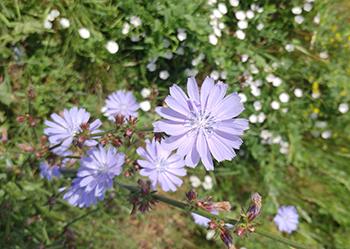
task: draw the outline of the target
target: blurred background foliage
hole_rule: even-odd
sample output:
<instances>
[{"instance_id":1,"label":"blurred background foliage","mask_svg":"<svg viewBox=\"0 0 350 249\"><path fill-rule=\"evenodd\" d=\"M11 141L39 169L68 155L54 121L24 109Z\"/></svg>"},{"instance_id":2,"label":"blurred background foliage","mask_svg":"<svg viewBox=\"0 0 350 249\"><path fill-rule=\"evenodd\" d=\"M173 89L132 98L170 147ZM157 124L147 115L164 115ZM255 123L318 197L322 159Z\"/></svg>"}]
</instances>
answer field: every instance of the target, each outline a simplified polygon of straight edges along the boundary
<instances>
[{"instance_id":1,"label":"blurred background foliage","mask_svg":"<svg viewBox=\"0 0 350 249\"><path fill-rule=\"evenodd\" d=\"M23 152L23 144L35 146L42 134L43 122L52 113L76 105L86 108L95 117L101 117L100 110L107 95L118 89L131 89L140 102L144 99L139 92L144 88L152 89L151 111L140 113L139 125L149 127L155 118L154 107L161 104L171 84L176 83L184 86L188 75L195 75L200 82L207 74L229 83L230 89L244 94L247 98L243 116L249 118L258 113L253 103L258 99L267 118L262 122L252 122L244 139L245 143L238 156L232 161L218 164L215 172L209 174L214 182L213 189L206 190L201 187L197 189L201 196L211 195L216 200L228 200L234 205L233 215L238 215L251 193L257 191L263 195L263 210L259 228L279 234L272 220L279 205L295 205L300 215L300 229L291 235L282 235L314 248L350 248L348 236L350 232L350 150L350 116L339 111L339 104L350 102L350 47L349 2L345 0L311 0L312 10L302 12L303 22L299 24L291 11L294 6L302 6L307 2L296 0L283 1L253 0L241 1L237 7L230 5L236 1L168 0L146 1L125 0L121 1L95 0L80 1L4 0L0 2L0 127L2 134L0 148L0 248L219 248L223 246L220 241L206 241L205 230L195 225L187 215L159 204L152 213L141 216L129 217L131 207L127 202L127 193L120 190L110 192L105 202L88 209L73 208L63 201L58 189L69 184L63 179L47 182L39 177L38 162L33 154ZM253 234L245 238L235 238L236 248L288 248ZM207 38L214 32L210 17L220 3L225 3L228 12L218 19L225 25L216 43ZM238 39L236 14L238 10L246 11L257 5L243 39ZM288 144L288 151L281 153L279 143L265 143L260 135L264 129ZM271 109L271 102L278 99L282 92L289 93L290 99L277 110ZM25 123L18 123L16 117L27 114L34 116L37 124L33 127ZM104 45L110 40L117 41L120 50L115 54L110 54ZM43 25L52 9L58 9L61 15L51 22L52 27ZM282 84L275 88L266 79L270 73L282 79ZM188 173L203 179L207 173L199 167ZM183 199L183 192L191 187L187 176L185 185L174 196ZM90 37L83 40L78 31L82 26L90 30ZM59 21L63 16L69 20L70 26L64 29ZM134 16L141 18L141 25L129 24ZM298 87L304 95L297 99L292 92ZM178 39L179 29L185 30L186 40ZM31 100L28 91L34 92L35 98ZM257 83L260 94L255 93ZM169 74L168 78L163 75L166 70Z\"/></svg>"}]
</instances>

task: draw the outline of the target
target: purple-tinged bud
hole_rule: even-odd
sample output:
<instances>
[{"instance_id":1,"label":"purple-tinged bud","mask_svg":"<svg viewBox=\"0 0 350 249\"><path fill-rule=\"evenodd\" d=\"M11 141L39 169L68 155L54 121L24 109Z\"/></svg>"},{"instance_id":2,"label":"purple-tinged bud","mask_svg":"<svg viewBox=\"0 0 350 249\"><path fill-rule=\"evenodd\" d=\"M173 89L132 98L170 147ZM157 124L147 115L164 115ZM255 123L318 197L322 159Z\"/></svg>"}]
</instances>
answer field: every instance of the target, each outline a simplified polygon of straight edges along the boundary
<instances>
[{"instance_id":1,"label":"purple-tinged bud","mask_svg":"<svg viewBox=\"0 0 350 249\"><path fill-rule=\"evenodd\" d=\"M196 200L197 198L197 192L196 194L195 190L191 189L190 191L186 192L186 197L188 202L192 202Z\"/></svg>"},{"instance_id":2,"label":"purple-tinged bud","mask_svg":"<svg viewBox=\"0 0 350 249\"><path fill-rule=\"evenodd\" d=\"M28 90L28 96L30 100L34 100L36 96L35 91L33 87L34 86L30 86Z\"/></svg>"},{"instance_id":3,"label":"purple-tinged bud","mask_svg":"<svg viewBox=\"0 0 350 249\"><path fill-rule=\"evenodd\" d=\"M220 230L220 237L221 239L228 248L232 248L233 242L232 244L233 240L232 235L231 235L229 230L223 227Z\"/></svg>"},{"instance_id":4,"label":"purple-tinged bud","mask_svg":"<svg viewBox=\"0 0 350 249\"><path fill-rule=\"evenodd\" d=\"M26 121L27 117L24 115L19 115L21 116L17 116L16 121L20 123L22 123Z\"/></svg>"},{"instance_id":5,"label":"purple-tinged bud","mask_svg":"<svg viewBox=\"0 0 350 249\"><path fill-rule=\"evenodd\" d=\"M137 122L137 117L134 117L130 116L128 120L129 124L133 126L135 126Z\"/></svg>"},{"instance_id":6,"label":"purple-tinged bud","mask_svg":"<svg viewBox=\"0 0 350 249\"><path fill-rule=\"evenodd\" d=\"M253 193L251 197L251 201L250 208L249 206L246 216L247 214L248 221L253 221L260 213L262 205L262 197L257 193Z\"/></svg>"},{"instance_id":7,"label":"purple-tinged bud","mask_svg":"<svg viewBox=\"0 0 350 249\"><path fill-rule=\"evenodd\" d=\"M115 123L118 125L122 125L124 122L124 116L120 114L117 114L116 118L115 116Z\"/></svg>"},{"instance_id":8,"label":"purple-tinged bud","mask_svg":"<svg viewBox=\"0 0 350 249\"><path fill-rule=\"evenodd\" d=\"M226 201L221 201L223 202L215 202L212 204L213 208L214 209L218 211L219 212L226 211L226 212L231 210L231 205L230 203Z\"/></svg>"},{"instance_id":9,"label":"purple-tinged bud","mask_svg":"<svg viewBox=\"0 0 350 249\"><path fill-rule=\"evenodd\" d=\"M26 152L34 152L35 148L31 145L30 144L26 144L23 143L21 144L16 145L23 151Z\"/></svg>"},{"instance_id":10,"label":"purple-tinged bud","mask_svg":"<svg viewBox=\"0 0 350 249\"><path fill-rule=\"evenodd\" d=\"M1 142L5 144L8 140L8 136L7 129L6 128L2 128L1 133Z\"/></svg>"},{"instance_id":11,"label":"purple-tinged bud","mask_svg":"<svg viewBox=\"0 0 350 249\"><path fill-rule=\"evenodd\" d=\"M133 133L133 130L131 128L127 128L124 134L125 137L131 137Z\"/></svg>"}]
</instances>

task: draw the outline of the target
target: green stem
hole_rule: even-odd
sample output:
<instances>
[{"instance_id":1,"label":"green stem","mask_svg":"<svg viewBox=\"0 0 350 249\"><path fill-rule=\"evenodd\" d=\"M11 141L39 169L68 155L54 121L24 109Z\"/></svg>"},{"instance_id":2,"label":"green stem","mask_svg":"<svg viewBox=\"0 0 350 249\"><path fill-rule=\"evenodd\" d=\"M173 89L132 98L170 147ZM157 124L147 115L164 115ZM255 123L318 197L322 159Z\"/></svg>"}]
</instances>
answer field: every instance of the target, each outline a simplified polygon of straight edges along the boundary
<instances>
[{"instance_id":1,"label":"green stem","mask_svg":"<svg viewBox=\"0 0 350 249\"><path fill-rule=\"evenodd\" d=\"M275 235L271 233L264 231L262 231L256 230L255 233L264 237L266 237L278 242L291 246L295 248L302 249L310 249L310 247L308 246L303 245L288 239L278 236Z\"/></svg>"},{"instance_id":2,"label":"green stem","mask_svg":"<svg viewBox=\"0 0 350 249\"><path fill-rule=\"evenodd\" d=\"M157 194L153 194L154 198L159 201L178 208L184 210L185 212L189 212L190 211L202 216L204 216L210 219L219 219L223 221L227 224L231 224L234 225L238 223L238 220L231 219L221 215L215 215L202 209L193 209L189 204L182 202L163 196ZM282 237L278 236L275 235L268 232L258 230L254 232L259 235L273 240L299 249L309 249L310 247L305 246L298 243ZM140 188L136 186L124 184L122 183L118 183L119 186L128 190L132 192L136 192L140 191Z\"/></svg>"}]
</instances>

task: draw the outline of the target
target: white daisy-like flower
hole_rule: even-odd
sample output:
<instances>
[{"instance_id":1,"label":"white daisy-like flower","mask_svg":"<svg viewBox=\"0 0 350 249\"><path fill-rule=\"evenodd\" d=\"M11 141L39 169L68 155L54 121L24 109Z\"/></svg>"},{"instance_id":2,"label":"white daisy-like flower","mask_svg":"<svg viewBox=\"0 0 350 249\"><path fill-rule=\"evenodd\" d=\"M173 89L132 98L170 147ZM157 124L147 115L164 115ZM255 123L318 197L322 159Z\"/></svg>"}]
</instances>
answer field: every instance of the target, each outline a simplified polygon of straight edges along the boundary
<instances>
[{"instance_id":1,"label":"white daisy-like flower","mask_svg":"<svg viewBox=\"0 0 350 249\"><path fill-rule=\"evenodd\" d=\"M231 6L236 7L239 5L239 0L230 0L229 2Z\"/></svg>"},{"instance_id":2,"label":"white daisy-like flower","mask_svg":"<svg viewBox=\"0 0 350 249\"><path fill-rule=\"evenodd\" d=\"M249 57L247 54L243 54L242 56L241 54L241 62L245 63L246 62L248 61Z\"/></svg>"},{"instance_id":3,"label":"white daisy-like flower","mask_svg":"<svg viewBox=\"0 0 350 249\"><path fill-rule=\"evenodd\" d=\"M248 26L248 22L245 20L241 20L240 22L239 20L237 24L240 29L246 29Z\"/></svg>"},{"instance_id":4,"label":"white daisy-like flower","mask_svg":"<svg viewBox=\"0 0 350 249\"><path fill-rule=\"evenodd\" d=\"M300 88L296 88L294 91L294 95L299 98L303 96L303 92Z\"/></svg>"},{"instance_id":5,"label":"white daisy-like flower","mask_svg":"<svg viewBox=\"0 0 350 249\"><path fill-rule=\"evenodd\" d=\"M83 27L79 29L78 32L81 38L86 39L90 38L90 31L86 28Z\"/></svg>"},{"instance_id":6,"label":"white daisy-like flower","mask_svg":"<svg viewBox=\"0 0 350 249\"><path fill-rule=\"evenodd\" d=\"M348 103L341 103L338 108L339 112L343 114L348 112L349 111L349 107Z\"/></svg>"},{"instance_id":7,"label":"white daisy-like flower","mask_svg":"<svg viewBox=\"0 0 350 249\"><path fill-rule=\"evenodd\" d=\"M245 20L246 19L246 15L244 11L240 10L235 12L235 17L239 20Z\"/></svg>"},{"instance_id":8,"label":"white daisy-like flower","mask_svg":"<svg viewBox=\"0 0 350 249\"><path fill-rule=\"evenodd\" d=\"M258 116L254 114L253 114L249 116L249 122L252 123L257 123L258 120Z\"/></svg>"},{"instance_id":9,"label":"white daisy-like flower","mask_svg":"<svg viewBox=\"0 0 350 249\"><path fill-rule=\"evenodd\" d=\"M264 27L264 24L262 23L260 23L256 26L257 30L261 31Z\"/></svg>"},{"instance_id":10,"label":"white daisy-like flower","mask_svg":"<svg viewBox=\"0 0 350 249\"><path fill-rule=\"evenodd\" d=\"M224 15L228 12L227 7L224 3L219 3L218 6L218 10Z\"/></svg>"},{"instance_id":11,"label":"white daisy-like flower","mask_svg":"<svg viewBox=\"0 0 350 249\"><path fill-rule=\"evenodd\" d=\"M138 27L142 25L142 20L137 16L132 16L131 18L130 16L130 21L131 25L135 26L133 27Z\"/></svg>"},{"instance_id":12,"label":"white daisy-like flower","mask_svg":"<svg viewBox=\"0 0 350 249\"><path fill-rule=\"evenodd\" d=\"M186 29L180 29L180 27L177 31L177 37L179 41L183 41L187 39L187 34L185 30Z\"/></svg>"},{"instance_id":13,"label":"white daisy-like flower","mask_svg":"<svg viewBox=\"0 0 350 249\"><path fill-rule=\"evenodd\" d=\"M147 112L151 109L151 105L150 101L147 100L145 101L140 102L140 109L146 112Z\"/></svg>"},{"instance_id":14,"label":"white daisy-like flower","mask_svg":"<svg viewBox=\"0 0 350 249\"><path fill-rule=\"evenodd\" d=\"M333 133L329 130L325 130L327 131L323 131L321 134L321 136L323 139L327 139L331 138L332 134Z\"/></svg>"},{"instance_id":15,"label":"white daisy-like flower","mask_svg":"<svg viewBox=\"0 0 350 249\"><path fill-rule=\"evenodd\" d=\"M286 51L289 52L293 52L295 48L293 44L286 44L285 47Z\"/></svg>"},{"instance_id":16,"label":"white daisy-like flower","mask_svg":"<svg viewBox=\"0 0 350 249\"><path fill-rule=\"evenodd\" d=\"M271 104L271 108L275 110L278 110L280 107L280 103L277 101L272 101Z\"/></svg>"},{"instance_id":17,"label":"white daisy-like flower","mask_svg":"<svg viewBox=\"0 0 350 249\"><path fill-rule=\"evenodd\" d=\"M255 15L253 11L252 10L248 10L247 12L246 10L246 16L249 20L250 19L254 18Z\"/></svg>"},{"instance_id":18,"label":"white daisy-like flower","mask_svg":"<svg viewBox=\"0 0 350 249\"><path fill-rule=\"evenodd\" d=\"M66 18L61 18L59 21L60 24L63 29L66 29L70 27L70 21Z\"/></svg>"},{"instance_id":19,"label":"white daisy-like flower","mask_svg":"<svg viewBox=\"0 0 350 249\"><path fill-rule=\"evenodd\" d=\"M168 79L169 75L170 76L168 71L164 70L162 70L161 72L160 70L159 77L160 79L164 80Z\"/></svg>"},{"instance_id":20,"label":"white daisy-like flower","mask_svg":"<svg viewBox=\"0 0 350 249\"><path fill-rule=\"evenodd\" d=\"M289 98L290 98L288 94L284 92L280 94L279 97L279 98L282 103L286 103L289 102Z\"/></svg>"},{"instance_id":21,"label":"white daisy-like flower","mask_svg":"<svg viewBox=\"0 0 350 249\"><path fill-rule=\"evenodd\" d=\"M113 41L108 41L106 45L107 46L105 46L109 53L114 54L118 52L119 48L119 46L117 42Z\"/></svg>"},{"instance_id":22,"label":"white daisy-like flower","mask_svg":"<svg viewBox=\"0 0 350 249\"><path fill-rule=\"evenodd\" d=\"M209 36L209 40L210 44L215 45L217 45L218 41L218 39L214 34L210 34Z\"/></svg>"},{"instance_id":23,"label":"white daisy-like flower","mask_svg":"<svg viewBox=\"0 0 350 249\"><path fill-rule=\"evenodd\" d=\"M220 73L216 70L215 70L211 72L210 77L214 79L214 80L218 80L220 76Z\"/></svg>"},{"instance_id":24,"label":"white daisy-like flower","mask_svg":"<svg viewBox=\"0 0 350 249\"><path fill-rule=\"evenodd\" d=\"M294 17L295 22L298 24L302 24L304 21L304 17L300 15L298 15Z\"/></svg>"},{"instance_id":25,"label":"white daisy-like flower","mask_svg":"<svg viewBox=\"0 0 350 249\"><path fill-rule=\"evenodd\" d=\"M258 121L259 123L263 123L265 121L266 117L265 113L262 112L258 114Z\"/></svg>"},{"instance_id":26,"label":"white daisy-like flower","mask_svg":"<svg viewBox=\"0 0 350 249\"><path fill-rule=\"evenodd\" d=\"M189 178L191 185L193 188L198 188L202 183L201 181L197 176L191 175Z\"/></svg>"},{"instance_id":27,"label":"white daisy-like flower","mask_svg":"<svg viewBox=\"0 0 350 249\"><path fill-rule=\"evenodd\" d=\"M149 97L151 93L151 89L147 88L143 88L141 91L141 95L144 99L145 98Z\"/></svg>"},{"instance_id":28,"label":"white daisy-like flower","mask_svg":"<svg viewBox=\"0 0 350 249\"><path fill-rule=\"evenodd\" d=\"M126 23L123 24L122 33L123 34L125 35L129 33L130 29L130 24L126 22Z\"/></svg>"},{"instance_id":29,"label":"white daisy-like flower","mask_svg":"<svg viewBox=\"0 0 350 249\"><path fill-rule=\"evenodd\" d=\"M255 111L260 111L262 109L262 105L260 101L255 101L253 104Z\"/></svg>"},{"instance_id":30,"label":"white daisy-like flower","mask_svg":"<svg viewBox=\"0 0 350 249\"><path fill-rule=\"evenodd\" d=\"M247 100L247 98L245 94L243 93L239 93L238 96L240 97L240 101L243 103L245 103Z\"/></svg>"},{"instance_id":31,"label":"white daisy-like flower","mask_svg":"<svg viewBox=\"0 0 350 249\"><path fill-rule=\"evenodd\" d=\"M294 15L300 15L302 12L302 8L298 6L294 7L293 6L292 10L291 10Z\"/></svg>"},{"instance_id":32,"label":"white daisy-like flower","mask_svg":"<svg viewBox=\"0 0 350 249\"><path fill-rule=\"evenodd\" d=\"M245 32L244 32L241 30L237 30L235 33L237 38L241 40L244 40L246 36Z\"/></svg>"}]
</instances>

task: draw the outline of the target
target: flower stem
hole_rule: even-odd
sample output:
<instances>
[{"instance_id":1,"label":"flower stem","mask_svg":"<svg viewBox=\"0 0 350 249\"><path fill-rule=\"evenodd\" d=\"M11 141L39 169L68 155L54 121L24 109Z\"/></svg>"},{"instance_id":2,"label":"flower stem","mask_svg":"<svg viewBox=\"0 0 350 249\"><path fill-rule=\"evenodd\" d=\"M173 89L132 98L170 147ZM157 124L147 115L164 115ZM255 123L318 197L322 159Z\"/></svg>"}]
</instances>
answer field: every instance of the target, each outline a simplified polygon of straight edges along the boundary
<instances>
[{"instance_id":1,"label":"flower stem","mask_svg":"<svg viewBox=\"0 0 350 249\"><path fill-rule=\"evenodd\" d=\"M178 208L183 210L186 212L193 212L199 215L204 216L210 219L219 219L223 221L227 224L231 224L234 225L238 223L238 220L232 219L219 214L220 215L215 215L202 209L198 209L198 208L195 209L188 204L183 202L178 201L161 195L156 194L152 194L154 198L159 201ZM258 230L254 232L259 235L273 240L299 249L307 249L311 247L306 246L290 240L279 236L277 236L268 232ZM136 186L124 184L122 183L118 183L119 186L128 190L132 192L136 192L140 191L140 188Z\"/></svg>"}]
</instances>

